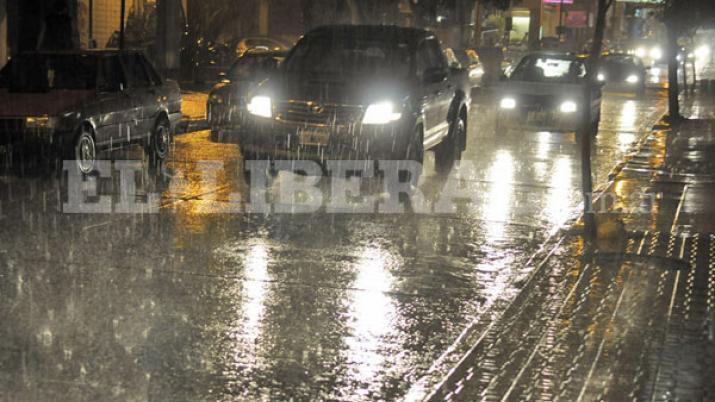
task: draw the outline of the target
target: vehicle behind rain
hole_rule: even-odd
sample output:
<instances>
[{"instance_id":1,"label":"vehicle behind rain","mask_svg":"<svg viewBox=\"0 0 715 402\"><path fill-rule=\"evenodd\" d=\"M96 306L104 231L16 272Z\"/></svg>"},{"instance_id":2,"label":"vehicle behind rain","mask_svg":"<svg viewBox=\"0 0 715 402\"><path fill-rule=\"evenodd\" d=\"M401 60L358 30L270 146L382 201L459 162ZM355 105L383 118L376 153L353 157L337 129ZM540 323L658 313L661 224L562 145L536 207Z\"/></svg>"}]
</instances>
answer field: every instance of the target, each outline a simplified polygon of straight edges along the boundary
<instances>
[{"instance_id":1,"label":"vehicle behind rain","mask_svg":"<svg viewBox=\"0 0 715 402\"><path fill-rule=\"evenodd\" d=\"M232 132L242 129L245 125L247 97L263 81L268 78L270 74L274 73L286 55L284 51L249 50L233 64L226 74L222 74L221 81L213 87L209 94L207 104L207 117L212 133L212 139L219 140L225 136L230 136Z\"/></svg>"},{"instance_id":2,"label":"vehicle behind rain","mask_svg":"<svg viewBox=\"0 0 715 402\"><path fill-rule=\"evenodd\" d=\"M162 79L142 53L111 51L64 51L60 52L26 53L13 58L0 72L0 145L10 145L24 153L40 153L44 156L75 160L82 174L94 171L98 150L121 147L131 143L142 144L155 162L168 156L172 132L181 117L181 96L177 82Z\"/></svg>"},{"instance_id":3,"label":"vehicle behind rain","mask_svg":"<svg viewBox=\"0 0 715 402\"><path fill-rule=\"evenodd\" d=\"M415 162L420 171L407 175L415 183L420 174L425 150L434 149L438 170L449 171L465 146L466 126L470 97L463 71L454 72L450 69L437 37L427 30L389 26L330 26L316 29L306 34L290 52L277 74L262 84L247 104L252 127L241 134L240 144L245 160L307 159L324 164L331 160L394 160ZM268 173L276 174L272 167Z\"/></svg>"},{"instance_id":4,"label":"vehicle behind rain","mask_svg":"<svg viewBox=\"0 0 715 402\"><path fill-rule=\"evenodd\" d=\"M600 63L597 75L597 80L605 84L607 89L626 91L635 93L642 96L645 92L647 75L647 69L640 58L627 54L613 53L605 56L600 59Z\"/></svg>"},{"instance_id":5,"label":"vehicle behind rain","mask_svg":"<svg viewBox=\"0 0 715 402\"><path fill-rule=\"evenodd\" d=\"M597 125L600 118L601 88L599 84L588 82L585 59L566 53L544 52L537 52L526 55L506 78L506 75L494 91L499 95L497 119L497 130L512 128L524 128L536 131L577 131L583 123ZM587 115L585 112L590 109L590 121L584 122Z\"/></svg>"}]
</instances>

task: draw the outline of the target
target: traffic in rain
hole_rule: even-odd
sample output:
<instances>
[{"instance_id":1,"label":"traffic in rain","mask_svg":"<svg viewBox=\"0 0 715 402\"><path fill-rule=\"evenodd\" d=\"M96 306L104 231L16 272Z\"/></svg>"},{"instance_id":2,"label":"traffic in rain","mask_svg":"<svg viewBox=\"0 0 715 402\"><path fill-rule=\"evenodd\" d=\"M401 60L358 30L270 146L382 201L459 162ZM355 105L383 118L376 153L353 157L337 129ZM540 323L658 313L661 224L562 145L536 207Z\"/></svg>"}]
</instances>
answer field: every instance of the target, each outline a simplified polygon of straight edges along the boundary
<instances>
[{"instance_id":1,"label":"traffic in rain","mask_svg":"<svg viewBox=\"0 0 715 402\"><path fill-rule=\"evenodd\" d=\"M0 401L508 401L515 400L634 401L715 400L715 5L708 0L25 0L0 3Z\"/></svg>"}]
</instances>

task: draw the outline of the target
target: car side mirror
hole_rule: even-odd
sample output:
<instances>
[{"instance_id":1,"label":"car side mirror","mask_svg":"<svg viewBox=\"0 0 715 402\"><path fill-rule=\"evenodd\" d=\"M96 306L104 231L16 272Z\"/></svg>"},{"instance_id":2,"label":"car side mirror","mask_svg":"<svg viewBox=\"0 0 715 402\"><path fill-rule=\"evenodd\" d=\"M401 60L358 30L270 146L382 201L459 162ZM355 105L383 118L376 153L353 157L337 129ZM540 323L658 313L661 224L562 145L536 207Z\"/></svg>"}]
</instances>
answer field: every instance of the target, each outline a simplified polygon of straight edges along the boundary
<instances>
[{"instance_id":1,"label":"car side mirror","mask_svg":"<svg viewBox=\"0 0 715 402\"><path fill-rule=\"evenodd\" d=\"M448 70L440 67L432 68L426 70L423 74L423 82L429 84L439 83L445 81L449 75Z\"/></svg>"}]
</instances>

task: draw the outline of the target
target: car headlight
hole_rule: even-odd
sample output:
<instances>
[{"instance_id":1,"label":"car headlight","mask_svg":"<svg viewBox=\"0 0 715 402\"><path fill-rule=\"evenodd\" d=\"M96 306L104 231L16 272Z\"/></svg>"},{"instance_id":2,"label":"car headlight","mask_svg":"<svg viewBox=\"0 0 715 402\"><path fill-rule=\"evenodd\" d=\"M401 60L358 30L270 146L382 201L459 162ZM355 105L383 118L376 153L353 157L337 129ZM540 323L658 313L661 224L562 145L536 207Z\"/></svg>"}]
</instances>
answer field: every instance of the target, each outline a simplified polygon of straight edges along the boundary
<instances>
[{"instance_id":1,"label":"car headlight","mask_svg":"<svg viewBox=\"0 0 715 402\"><path fill-rule=\"evenodd\" d=\"M37 117L27 117L25 120L25 127L28 129L49 129L54 128L56 121L55 119L47 116L41 116Z\"/></svg>"},{"instance_id":2,"label":"car headlight","mask_svg":"<svg viewBox=\"0 0 715 402\"><path fill-rule=\"evenodd\" d=\"M605 78L605 74L601 73L598 73L597 76L597 80L601 82L605 81L606 77Z\"/></svg>"},{"instance_id":3,"label":"car headlight","mask_svg":"<svg viewBox=\"0 0 715 402\"><path fill-rule=\"evenodd\" d=\"M572 101L564 101L560 106L560 111L563 113L571 113L576 112L578 108L576 103Z\"/></svg>"},{"instance_id":4,"label":"car headlight","mask_svg":"<svg viewBox=\"0 0 715 402\"><path fill-rule=\"evenodd\" d=\"M711 48L707 45L701 45L694 51L695 55L698 59L702 59L706 58L710 56Z\"/></svg>"},{"instance_id":5,"label":"car headlight","mask_svg":"<svg viewBox=\"0 0 715 402\"><path fill-rule=\"evenodd\" d=\"M635 83L639 82L639 77L633 73L626 78L626 82L630 83L631 84L635 84Z\"/></svg>"},{"instance_id":6,"label":"car headlight","mask_svg":"<svg viewBox=\"0 0 715 402\"><path fill-rule=\"evenodd\" d=\"M269 96L254 96L250 101L247 106L248 112L259 117L270 118L272 117L272 102Z\"/></svg>"},{"instance_id":7,"label":"car headlight","mask_svg":"<svg viewBox=\"0 0 715 402\"><path fill-rule=\"evenodd\" d=\"M390 123L398 120L402 117L401 113L395 111L395 107L393 103L388 101L374 103L369 105L364 115L362 123L369 125L381 125Z\"/></svg>"},{"instance_id":8,"label":"car headlight","mask_svg":"<svg viewBox=\"0 0 715 402\"><path fill-rule=\"evenodd\" d=\"M642 58L646 56L647 54L647 52L645 48L643 47L637 47L635 51L635 55L640 58Z\"/></svg>"},{"instance_id":9,"label":"car headlight","mask_svg":"<svg viewBox=\"0 0 715 402\"><path fill-rule=\"evenodd\" d=\"M663 57L662 50L660 47L653 47L650 52L649 54L652 59L657 60L661 59L662 55Z\"/></svg>"},{"instance_id":10,"label":"car headlight","mask_svg":"<svg viewBox=\"0 0 715 402\"><path fill-rule=\"evenodd\" d=\"M511 98L503 98L500 103L500 107L503 109L513 109L516 107L516 103L515 99Z\"/></svg>"}]
</instances>

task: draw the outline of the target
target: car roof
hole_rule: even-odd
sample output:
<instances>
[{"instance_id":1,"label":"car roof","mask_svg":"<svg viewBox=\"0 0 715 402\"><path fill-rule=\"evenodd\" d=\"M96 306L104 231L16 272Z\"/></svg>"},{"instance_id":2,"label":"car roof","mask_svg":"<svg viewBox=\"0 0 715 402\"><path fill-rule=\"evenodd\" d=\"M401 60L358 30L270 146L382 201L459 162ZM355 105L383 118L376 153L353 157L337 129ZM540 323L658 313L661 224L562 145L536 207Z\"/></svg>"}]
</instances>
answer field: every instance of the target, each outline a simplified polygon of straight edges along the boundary
<instances>
[{"instance_id":1,"label":"car roof","mask_svg":"<svg viewBox=\"0 0 715 402\"><path fill-rule=\"evenodd\" d=\"M539 51L533 51L528 53L523 57L536 56L546 56L560 58L565 59L578 60L582 60L578 56L572 53L568 52L559 51L553 50L541 50Z\"/></svg>"},{"instance_id":2,"label":"car roof","mask_svg":"<svg viewBox=\"0 0 715 402\"><path fill-rule=\"evenodd\" d=\"M307 33L306 36L322 35L326 34L331 35L353 35L361 37L378 38L391 38L398 37L410 42L414 42L435 36L435 34L427 30L418 28L406 27L401 27L394 25L329 25L316 28Z\"/></svg>"}]
</instances>

